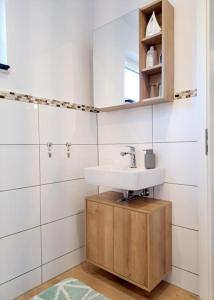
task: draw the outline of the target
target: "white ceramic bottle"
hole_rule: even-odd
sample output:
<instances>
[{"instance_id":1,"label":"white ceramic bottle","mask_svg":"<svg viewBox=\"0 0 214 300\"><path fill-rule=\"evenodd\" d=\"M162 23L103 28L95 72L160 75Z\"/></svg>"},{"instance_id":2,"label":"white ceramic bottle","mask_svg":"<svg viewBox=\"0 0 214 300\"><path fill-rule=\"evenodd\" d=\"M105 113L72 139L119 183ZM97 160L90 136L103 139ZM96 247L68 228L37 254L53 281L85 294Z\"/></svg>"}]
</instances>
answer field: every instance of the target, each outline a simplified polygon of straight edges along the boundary
<instances>
[{"instance_id":1,"label":"white ceramic bottle","mask_svg":"<svg viewBox=\"0 0 214 300\"><path fill-rule=\"evenodd\" d=\"M146 68L149 68L154 66L158 64L158 56L157 51L154 46L150 46L150 48L147 53L146 58Z\"/></svg>"}]
</instances>

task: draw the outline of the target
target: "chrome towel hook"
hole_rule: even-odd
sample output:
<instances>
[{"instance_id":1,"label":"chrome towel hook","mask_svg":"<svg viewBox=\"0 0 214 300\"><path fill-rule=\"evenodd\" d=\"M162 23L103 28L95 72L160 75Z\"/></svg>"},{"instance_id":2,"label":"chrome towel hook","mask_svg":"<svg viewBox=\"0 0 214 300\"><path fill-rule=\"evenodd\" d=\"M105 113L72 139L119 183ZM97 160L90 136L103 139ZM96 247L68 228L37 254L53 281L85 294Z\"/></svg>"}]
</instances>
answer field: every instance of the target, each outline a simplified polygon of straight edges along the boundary
<instances>
[{"instance_id":1,"label":"chrome towel hook","mask_svg":"<svg viewBox=\"0 0 214 300\"><path fill-rule=\"evenodd\" d=\"M48 151L48 157L51 158L52 156L52 147L53 143L49 142L47 143Z\"/></svg>"},{"instance_id":2,"label":"chrome towel hook","mask_svg":"<svg viewBox=\"0 0 214 300\"><path fill-rule=\"evenodd\" d=\"M71 146L72 144L69 142L66 143L67 153L67 157L70 158Z\"/></svg>"}]
</instances>

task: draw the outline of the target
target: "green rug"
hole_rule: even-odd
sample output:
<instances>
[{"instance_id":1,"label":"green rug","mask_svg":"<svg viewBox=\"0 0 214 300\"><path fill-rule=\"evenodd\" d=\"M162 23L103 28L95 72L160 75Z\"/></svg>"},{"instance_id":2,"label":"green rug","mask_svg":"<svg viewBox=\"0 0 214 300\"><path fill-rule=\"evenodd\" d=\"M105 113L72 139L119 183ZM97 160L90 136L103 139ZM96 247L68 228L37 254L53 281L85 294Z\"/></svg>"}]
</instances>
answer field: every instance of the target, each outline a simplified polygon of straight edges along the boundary
<instances>
[{"instance_id":1,"label":"green rug","mask_svg":"<svg viewBox=\"0 0 214 300\"><path fill-rule=\"evenodd\" d=\"M78 280L76 279L71 278L64 280L46 290L38 295L33 297L31 300L110 300L97 292L88 286L87 286Z\"/></svg>"}]
</instances>

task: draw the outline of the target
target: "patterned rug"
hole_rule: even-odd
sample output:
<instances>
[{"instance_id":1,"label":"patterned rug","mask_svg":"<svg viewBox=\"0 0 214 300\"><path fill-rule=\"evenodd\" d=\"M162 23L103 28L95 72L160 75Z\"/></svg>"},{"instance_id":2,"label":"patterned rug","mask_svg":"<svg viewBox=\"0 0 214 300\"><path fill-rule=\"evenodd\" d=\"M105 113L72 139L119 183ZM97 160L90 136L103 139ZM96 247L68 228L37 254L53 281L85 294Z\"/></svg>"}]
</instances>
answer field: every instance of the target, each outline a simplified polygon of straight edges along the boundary
<instances>
[{"instance_id":1,"label":"patterned rug","mask_svg":"<svg viewBox=\"0 0 214 300\"><path fill-rule=\"evenodd\" d=\"M33 297L31 300L110 300L97 292L88 286L87 286L78 280L76 279L71 278L64 280L44 291L38 295Z\"/></svg>"}]
</instances>

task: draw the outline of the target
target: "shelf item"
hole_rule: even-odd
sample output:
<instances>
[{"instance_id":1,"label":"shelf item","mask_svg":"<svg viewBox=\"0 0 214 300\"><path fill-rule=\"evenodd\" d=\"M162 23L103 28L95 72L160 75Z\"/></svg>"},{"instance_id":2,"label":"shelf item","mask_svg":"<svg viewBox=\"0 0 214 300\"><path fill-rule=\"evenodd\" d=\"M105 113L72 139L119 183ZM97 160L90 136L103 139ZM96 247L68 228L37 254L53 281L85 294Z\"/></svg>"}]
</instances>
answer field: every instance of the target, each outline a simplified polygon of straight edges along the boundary
<instances>
[{"instance_id":1,"label":"shelf item","mask_svg":"<svg viewBox=\"0 0 214 300\"><path fill-rule=\"evenodd\" d=\"M158 285L171 270L171 202L153 199L143 198L134 199L129 202L123 201L119 201L123 194L115 192L108 192L86 198L86 257L89 262L137 286L150 292Z\"/></svg>"},{"instance_id":2,"label":"shelf item","mask_svg":"<svg viewBox=\"0 0 214 300\"><path fill-rule=\"evenodd\" d=\"M153 36L151 35L157 34L161 32L161 28L157 21L155 11L153 11L152 16L151 16L146 28L146 37Z\"/></svg>"}]
</instances>

